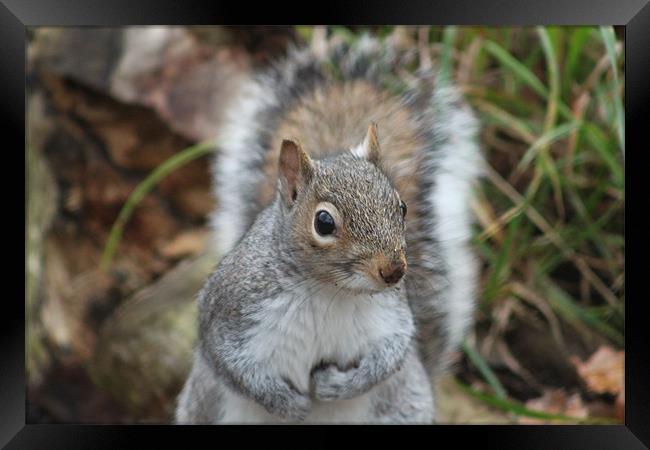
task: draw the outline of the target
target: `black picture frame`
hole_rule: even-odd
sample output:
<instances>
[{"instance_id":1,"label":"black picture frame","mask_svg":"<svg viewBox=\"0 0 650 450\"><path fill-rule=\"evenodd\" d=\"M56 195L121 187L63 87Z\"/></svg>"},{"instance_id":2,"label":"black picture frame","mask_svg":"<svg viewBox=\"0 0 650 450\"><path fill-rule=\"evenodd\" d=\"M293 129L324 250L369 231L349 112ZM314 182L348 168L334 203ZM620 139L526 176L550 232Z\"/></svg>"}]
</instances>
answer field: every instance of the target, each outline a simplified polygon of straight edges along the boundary
<instances>
[{"instance_id":1,"label":"black picture frame","mask_svg":"<svg viewBox=\"0 0 650 450\"><path fill-rule=\"evenodd\" d=\"M5 169L1 177L5 216L11 227L5 235L5 241L18 241L9 237L26 231L17 214L21 207L18 193L20 155L7 142L25 142L25 74L26 29L35 26L94 26L250 23L254 22L308 24L336 23L353 24L561 25L625 25L625 101L627 154L625 164L625 187L628 205L625 218L627 272L626 287L627 294L625 383L626 387L625 426L439 426L410 428L407 432L411 439L415 432L430 434L421 445L413 439L397 441L416 445L439 446L436 442L449 442L461 447L470 441L479 442L482 448L540 449L544 448L633 449L650 447L650 359L648 349L648 316L645 312L643 283L650 221L646 218L648 166L643 163L645 135L650 116L650 0L549 0L542 2L515 0L437 0L363 2L327 1L317 5L311 2L281 7L277 3L242 2L150 0L90 1L0 0L0 113L3 135ZM38 425L26 424L25 331L24 289L16 288L5 295L2 304L0 384L0 444L12 448L118 448L162 442L187 446L190 438L206 438L215 445L223 442L224 433L236 431L238 427L225 429L214 427ZM7 288L18 275L19 267L5 254ZM382 439L402 427L375 427L371 434ZM288 428L266 427L263 431L277 433ZM300 431L319 431L305 425Z\"/></svg>"}]
</instances>

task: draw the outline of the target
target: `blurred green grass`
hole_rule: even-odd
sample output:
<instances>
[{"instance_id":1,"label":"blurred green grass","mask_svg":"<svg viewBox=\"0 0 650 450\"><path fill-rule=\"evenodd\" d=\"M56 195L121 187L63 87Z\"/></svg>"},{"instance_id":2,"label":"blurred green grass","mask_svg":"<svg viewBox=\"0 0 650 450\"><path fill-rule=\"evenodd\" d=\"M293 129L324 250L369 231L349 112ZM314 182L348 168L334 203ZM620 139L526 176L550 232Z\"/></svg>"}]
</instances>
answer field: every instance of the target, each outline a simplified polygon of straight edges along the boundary
<instances>
[{"instance_id":1,"label":"blurred green grass","mask_svg":"<svg viewBox=\"0 0 650 450\"><path fill-rule=\"evenodd\" d=\"M546 27L507 29L466 28L455 29L453 41L443 41L452 55L450 66L456 80L484 123L482 142L487 163L486 178L479 187L473 207L479 220L474 241L484 262L479 319L491 324L509 302L516 302L520 308L508 308L505 326L492 327L491 342L501 339L503 330L517 310L540 315L560 345L564 345L563 328L574 327L578 333L595 333L619 349L624 346L624 176L623 47L612 27ZM492 391L481 393L483 399L492 403L504 397L504 388L479 351L465 344L465 351ZM506 411L526 415L527 411L498 402ZM450 26L436 32L441 36L449 35Z\"/></svg>"}]
</instances>

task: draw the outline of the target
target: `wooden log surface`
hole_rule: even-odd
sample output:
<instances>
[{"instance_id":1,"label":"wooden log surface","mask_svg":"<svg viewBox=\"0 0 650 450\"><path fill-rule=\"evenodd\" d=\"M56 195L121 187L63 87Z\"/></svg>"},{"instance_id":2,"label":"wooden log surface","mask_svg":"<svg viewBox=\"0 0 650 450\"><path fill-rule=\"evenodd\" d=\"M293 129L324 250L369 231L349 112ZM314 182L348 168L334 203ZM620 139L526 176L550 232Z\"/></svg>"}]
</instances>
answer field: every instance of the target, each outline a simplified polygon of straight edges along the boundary
<instances>
[{"instance_id":1,"label":"wooden log surface","mask_svg":"<svg viewBox=\"0 0 650 450\"><path fill-rule=\"evenodd\" d=\"M196 257L183 261L153 284L144 288L123 303L104 324L99 332L93 358L88 362L88 369L92 380L101 388L106 390L124 406L129 413L139 421L169 422L175 405L175 399L190 369L192 353L197 333L197 321L196 296L206 277L214 266L217 259L213 253L205 252Z\"/></svg>"}]
</instances>

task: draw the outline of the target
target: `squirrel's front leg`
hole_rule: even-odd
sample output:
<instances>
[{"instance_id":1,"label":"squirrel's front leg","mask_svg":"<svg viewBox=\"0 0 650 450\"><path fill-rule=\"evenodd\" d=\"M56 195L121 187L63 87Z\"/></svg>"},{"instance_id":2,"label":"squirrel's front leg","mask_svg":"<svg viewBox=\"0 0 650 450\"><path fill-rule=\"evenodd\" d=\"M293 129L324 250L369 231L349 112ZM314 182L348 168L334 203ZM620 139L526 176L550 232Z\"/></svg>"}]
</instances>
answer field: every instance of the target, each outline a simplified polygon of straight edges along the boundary
<instances>
[{"instance_id":1,"label":"squirrel's front leg","mask_svg":"<svg viewBox=\"0 0 650 450\"><path fill-rule=\"evenodd\" d=\"M348 370L342 370L334 364L313 370L312 377L313 396L318 400L329 401L353 398L367 392L374 386L399 370L406 357L411 341L411 335L401 333L389 336L372 345L370 349L361 359L356 367Z\"/></svg>"},{"instance_id":2,"label":"squirrel's front leg","mask_svg":"<svg viewBox=\"0 0 650 450\"><path fill-rule=\"evenodd\" d=\"M264 407L269 413L283 419L291 421L303 421L311 410L311 400L308 393L302 393L289 381L270 372L267 365L237 354L237 352L228 351L223 348L215 352L205 352L207 345L203 345L204 353L212 353L210 360L216 365L217 371L228 385L237 392L253 400Z\"/></svg>"},{"instance_id":3,"label":"squirrel's front leg","mask_svg":"<svg viewBox=\"0 0 650 450\"><path fill-rule=\"evenodd\" d=\"M239 373L231 378L238 391L251 398L261 405L270 413L282 419L293 421L303 421L311 409L311 400L308 395L300 392L288 381L284 379L264 372L262 365L252 366L243 373Z\"/></svg>"}]
</instances>

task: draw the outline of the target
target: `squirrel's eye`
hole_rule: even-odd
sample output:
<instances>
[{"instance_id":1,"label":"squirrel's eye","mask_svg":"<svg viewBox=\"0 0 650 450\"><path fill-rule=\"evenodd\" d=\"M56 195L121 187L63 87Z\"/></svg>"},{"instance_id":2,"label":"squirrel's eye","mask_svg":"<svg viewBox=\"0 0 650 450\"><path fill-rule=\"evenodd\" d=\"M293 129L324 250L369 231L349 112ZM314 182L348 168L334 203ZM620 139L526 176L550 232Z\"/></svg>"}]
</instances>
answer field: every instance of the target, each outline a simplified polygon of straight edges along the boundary
<instances>
[{"instance_id":1,"label":"squirrel's eye","mask_svg":"<svg viewBox=\"0 0 650 450\"><path fill-rule=\"evenodd\" d=\"M315 222L314 226L319 235L329 235L333 233L335 229L335 223L333 218L328 212L321 210L316 213Z\"/></svg>"},{"instance_id":2,"label":"squirrel's eye","mask_svg":"<svg viewBox=\"0 0 650 450\"><path fill-rule=\"evenodd\" d=\"M400 207L402 214L402 215L404 218L407 212L407 206L405 202L401 200Z\"/></svg>"}]
</instances>

